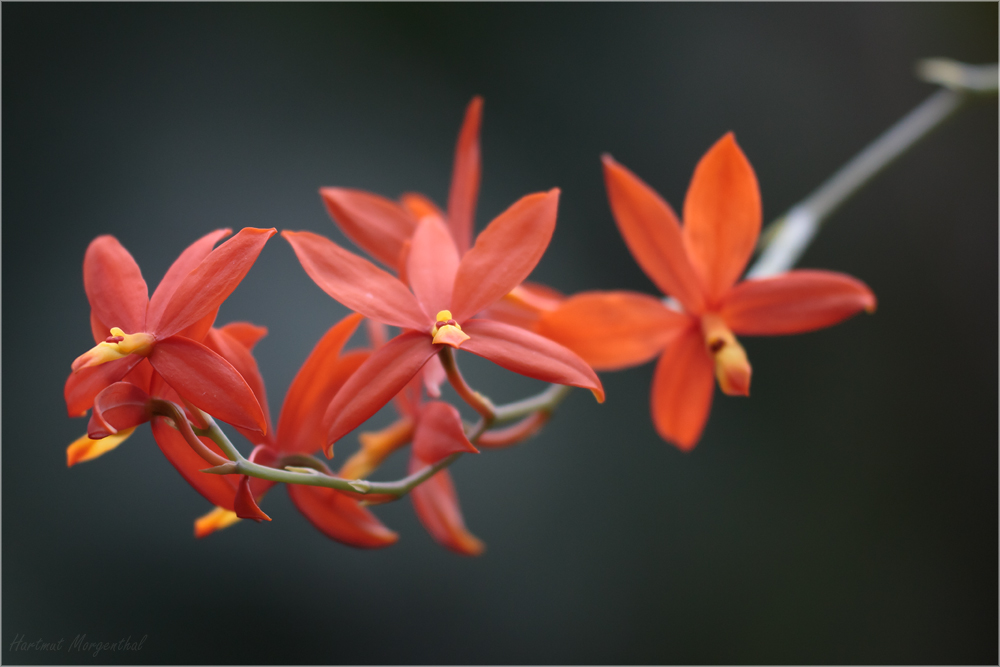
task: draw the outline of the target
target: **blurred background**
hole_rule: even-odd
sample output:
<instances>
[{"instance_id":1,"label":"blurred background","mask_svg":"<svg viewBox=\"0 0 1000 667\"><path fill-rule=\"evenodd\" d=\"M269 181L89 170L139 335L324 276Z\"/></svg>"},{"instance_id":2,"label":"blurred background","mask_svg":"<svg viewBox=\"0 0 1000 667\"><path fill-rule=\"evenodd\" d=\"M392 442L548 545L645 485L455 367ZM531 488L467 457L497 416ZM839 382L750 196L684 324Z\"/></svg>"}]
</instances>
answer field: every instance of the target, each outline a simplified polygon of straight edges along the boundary
<instances>
[{"instance_id":1,"label":"blurred background","mask_svg":"<svg viewBox=\"0 0 1000 667\"><path fill-rule=\"evenodd\" d=\"M916 59L940 55L978 64L997 60L997 4L280 5L5 4L3 8L3 280L2 661L16 663L997 663L998 108L994 97L965 109L895 164L834 215L798 266L847 272L869 283L879 298L878 312L808 336L742 339L754 369L752 399L717 397L703 440L686 455L656 437L647 408L653 365L602 376L609 399L599 407L584 390L573 393L541 435L516 448L464 458L452 468L468 527L488 545L479 559L461 558L437 546L418 523L408 500L375 509L402 539L387 550L363 553L330 541L310 527L279 488L263 501L273 523L242 523L203 540L192 538L192 521L211 508L160 455L147 427L106 457L67 470L64 450L87 426L66 416L61 390L73 359L92 345L80 266L87 243L111 232L132 252L152 288L187 244L216 227L312 230L350 246L326 215L316 190L332 184L394 196L412 190L446 201L454 144L465 106L475 93L485 96L479 229L523 194L557 186L563 189L556 237L533 277L568 293L589 289L657 290L633 262L610 217L598 157L608 151L680 208L696 160L731 129L758 173L767 221L781 214L934 89L913 76ZM312 284L285 241L275 237L221 312L218 323L247 319L271 329L256 351L274 411L315 341L347 311ZM11 650L15 639L70 642L83 632L91 642L147 637L141 652L89 654ZM542 385L463 356L472 383L499 401L520 398ZM380 479L402 475L406 456L397 456ZM352 436L337 447L340 462L354 449Z\"/></svg>"}]
</instances>

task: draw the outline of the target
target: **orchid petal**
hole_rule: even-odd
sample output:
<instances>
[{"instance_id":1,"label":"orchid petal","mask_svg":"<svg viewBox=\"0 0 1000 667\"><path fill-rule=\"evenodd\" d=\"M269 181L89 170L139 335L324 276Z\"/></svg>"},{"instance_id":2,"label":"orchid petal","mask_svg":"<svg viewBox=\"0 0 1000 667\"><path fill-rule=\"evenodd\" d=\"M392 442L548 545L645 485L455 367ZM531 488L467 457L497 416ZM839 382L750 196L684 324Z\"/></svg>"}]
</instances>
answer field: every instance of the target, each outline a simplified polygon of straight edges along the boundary
<instances>
[{"instance_id":1,"label":"orchid petal","mask_svg":"<svg viewBox=\"0 0 1000 667\"><path fill-rule=\"evenodd\" d=\"M349 239L378 261L394 270L398 270L398 260L402 244L411 237L416 227L417 219L403 206L393 201L377 195L359 190L327 187L319 189L321 196L330 216Z\"/></svg>"},{"instance_id":2,"label":"orchid petal","mask_svg":"<svg viewBox=\"0 0 1000 667\"><path fill-rule=\"evenodd\" d=\"M154 331L159 323L165 307L181 283L211 252L217 242L231 234L231 229L226 228L213 231L199 239L186 248L169 268L150 299L147 311L147 326Z\"/></svg>"},{"instance_id":3,"label":"orchid petal","mask_svg":"<svg viewBox=\"0 0 1000 667\"><path fill-rule=\"evenodd\" d=\"M175 336L157 342L149 359L153 367L172 388L186 400L216 418L241 428L266 433L267 423L264 413L247 382L230 363L204 345L179 336Z\"/></svg>"},{"instance_id":4,"label":"orchid petal","mask_svg":"<svg viewBox=\"0 0 1000 667\"><path fill-rule=\"evenodd\" d=\"M449 308L452 296L452 290L459 264L459 254L451 235L441 219L429 215L421 220L412 239L406 265L406 277L411 288L429 320L434 322L436 313Z\"/></svg>"},{"instance_id":5,"label":"orchid petal","mask_svg":"<svg viewBox=\"0 0 1000 667\"><path fill-rule=\"evenodd\" d=\"M705 349L700 327L693 325L669 345L656 366L651 395L651 406L654 425L659 435L682 450L687 451L693 448L700 438L710 410L714 387L714 365L712 359Z\"/></svg>"},{"instance_id":6,"label":"orchid petal","mask_svg":"<svg viewBox=\"0 0 1000 667\"><path fill-rule=\"evenodd\" d=\"M263 521L271 521L270 517L263 512L258 506L250 489L250 478L244 474L240 479L233 505L233 510L240 519L250 519L258 522Z\"/></svg>"},{"instance_id":7,"label":"orchid petal","mask_svg":"<svg viewBox=\"0 0 1000 667\"><path fill-rule=\"evenodd\" d=\"M434 540L443 546L461 555L474 556L481 554L486 546L476 537L466 529L450 474L447 470L442 470L412 490L410 494L418 519ZM415 457L410 460L409 470L411 474L424 467L424 463Z\"/></svg>"},{"instance_id":8,"label":"orchid petal","mask_svg":"<svg viewBox=\"0 0 1000 667\"><path fill-rule=\"evenodd\" d=\"M277 464L281 454L274 448L266 444L259 444L252 451L248 459L251 462L259 464L267 467L278 468ZM278 482L255 477L250 477L249 482L251 494L257 502Z\"/></svg>"},{"instance_id":9,"label":"orchid petal","mask_svg":"<svg viewBox=\"0 0 1000 667\"><path fill-rule=\"evenodd\" d=\"M613 215L620 232L636 262L661 291L678 299L687 311L698 314L705 308L705 300L702 283L689 260L684 247L680 225L673 210L656 192L629 170L615 161L609 154L602 157L606 187Z\"/></svg>"},{"instance_id":10,"label":"orchid petal","mask_svg":"<svg viewBox=\"0 0 1000 667\"><path fill-rule=\"evenodd\" d=\"M267 428L266 432L272 436L268 442L273 441L273 431L264 382L255 359L249 349L236 339L222 330L212 328L204 340L204 345L227 361L247 383L262 410ZM258 433L242 433L250 441L258 445L262 442Z\"/></svg>"},{"instance_id":11,"label":"orchid petal","mask_svg":"<svg viewBox=\"0 0 1000 667\"><path fill-rule=\"evenodd\" d=\"M286 486L292 502L313 526L329 538L353 547L371 549L389 546L398 541L398 534L385 527L374 514L360 505L358 501L329 488L292 484Z\"/></svg>"},{"instance_id":12,"label":"orchid petal","mask_svg":"<svg viewBox=\"0 0 1000 667\"><path fill-rule=\"evenodd\" d=\"M278 432L278 449L284 452L313 452L324 448L326 444L326 430L323 426L323 420L326 409L333 398L346 381L370 355L367 351L357 351L341 357L341 351L344 345L353 334L362 319L361 315L351 314L330 328L316 345L294 378L286 394L279 419Z\"/></svg>"},{"instance_id":13,"label":"orchid petal","mask_svg":"<svg viewBox=\"0 0 1000 667\"><path fill-rule=\"evenodd\" d=\"M660 299L633 292L617 291L613 292L588 292L575 295L565 301L554 311L542 314L534 328L535 332L570 349L596 370L619 370L643 364L656 357L673 338L690 322L690 318L666 307Z\"/></svg>"},{"instance_id":14,"label":"orchid petal","mask_svg":"<svg viewBox=\"0 0 1000 667\"><path fill-rule=\"evenodd\" d=\"M83 268L84 286L91 307L96 319L110 327L118 327L130 334L146 331L146 312L148 301L148 291L140 270L132 256L112 235L102 235L92 241L86 251Z\"/></svg>"},{"instance_id":15,"label":"orchid petal","mask_svg":"<svg viewBox=\"0 0 1000 667\"><path fill-rule=\"evenodd\" d=\"M400 202L413 216L415 220L419 220L428 215L434 215L444 220L448 217L432 200L420 193L408 192L403 194L400 198Z\"/></svg>"},{"instance_id":16,"label":"orchid petal","mask_svg":"<svg viewBox=\"0 0 1000 667\"><path fill-rule=\"evenodd\" d=\"M326 455L331 457L333 444L369 418L385 405L414 377L437 350L426 333L407 332L398 336L374 353L344 384L333 399L326 412L324 421L328 426Z\"/></svg>"},{"instance_id":17,"label":"orchid petal","mask_svg":"<svg viewBox=\"0 0 1000 667\"><path fill-rule=\"evenodd\" d=\"M95 366L84 368L77 372L70 374L64 386L64 396L69 417L76 417L81 416L92 407L95 396L106 387L115 382L122 380L128 372L141 363L144 358L134 354L113 361Z\"/></svg>"},{"instance_id":18,"label":"orchid petal","mask_svg":"<svg viewBox=\"0 0 1000 667\"><path fill-rule=\"evenodd\" d=\"M419 303L402 282L370 262L341 248L327 238L308 232L283 231L282 235L291 245L305 271L320 288L343 305L381 323L412 329L428 329L433 323L429 322Z\"/></svg>"},{"instance_id":19,"label":"orchid petal","mask_svg":"<svg viewBox=\"0 0 1000 667\"><path fill-rule=\"evenodd\" d=\"M447 375L439 357L434 356L425 365L422 371L422 375L423 385L428 395L434 398L439 398L441 394L441 387L447 380ZM419 395L419 388L416 393Z\"/></svg>"},{"instance_id":20,"label":"orchid petal","mask_svg":"<svg viewBox=\"0 0 1000 667\"><path fill-rule=\"evenodd\" d=\"M195 538L200 539L205 537L217 531L228 527L234 524L240 520L236 513L221 507L215 507L214 509L194 521L194 532Z\"/></svg>"},{"instance_id":21,"label":"orchid petal","mask_svg":"<svg viewBox=\"0 0 1000 667\"><path fill-rule=\"evenodd\" d=\"M157 445L168 460L189 484L212 504L232 510L237 487L236 476L208 474L199 471L209 466L204 459L194 452L182 435L163 418L155 417L151 423L152 432ZM221 451L215 443L205 436L199 439L208 447L222 456Z\"/></svg>"},{"instance_id":22,"label":"orchid petal","mask_svg":"<svg viewBox=\"0 0 1000 667\"><path fill-rule=\"evenodd\" d=\"M696 167L684 203L684 243L691 261L703 279L709 300L716 304L740 276L755 248L761 230L762 208L759 187L753 168L737 144L732 133L726 133L701 159Z\"/></svg>"},{"instance_id":23,"label":"orchid petal","mask_svg":"<svg viewBox=\"0 0 1000 667\"><path fill-rule=\"evenodd\" d=\"M480 132L483 102L481 97L475 96L468 105L456 147L453 166L452 180L448 200L448 219L450 230L461 255L470 248L476 206L481 177Z\"/></svg>"},{"instance_id":24,"label":"orchid petal","mask_svg":"<svg viewBox=\"0 0 1000 667\"><path fill-rule=\"evenodd\" d=\"M490 360L504 368L523 375L552 383L574 386L591 390L598 402L604 402L604 390L598 377L586 362L569 349L548 339L520 328L494 321L477 319L467 321L462 327L471 338L463 344L461 349Z\"/></svg>"},{"instance_id":25,"label":"orchid petal","mask_svg":"<svg viewBox=\"0 0 1000 667\"><path fill-rule=\"evenodd\" d=\"M212 251L192 270L180 282L164 307L163 313L154 331L158 338L166 338L177 333L213 312L234 291L253 265L268 239L276 233L275 229L244 228L240 232Z\"/></svg>"},{"instance_id":26,"label":"orchid petal","mask_svg":"<svg viewBox=\"0 0 1000 667\"><path fill-rule=\"evenodd\" d=\"M252 351L256 344L264 337L268 335L268 328L263 326L259 326L246 322L232 322L218 328L223 332L235 339L247 349Z\"/></svg>"},{"instance_id":27,"label":"orchid petal","mask_svg":"<svg viewBox=\"0 0 1000 667\"><path fill-rule=\"evenodd\" d=\"M439 401L433 401L424 405L420 411L413 437L413 455L427 465L432 465L452 454L461 452L468 453L478 453L478 451L466 437L460 413L453 405Z\"/></svg>"},{"instance_id":28,"label":"orchid petal","mask_svg":"<svg viewBox=\"0 0 1000 667\"><path fill-rule=\"evenodd\" d=\"M554 189L546 193L537 193L523 197L490 223L477 237L475 245L462 258L455 280L451 311L455 320L461 323L497 301L526 279L544 254L555 228L560 191Z\"/></svg>"},{"instance_id":29,"label":"orchid petal","mask_svg":"<svg viewBox=\"0 0 1000 667\"><path fill-rule=\"evenodd\" d=\"M82 436L68 446L66 453L67 457L67 468L77 464L94 459L116 448L134 433L134 428L122 430L115 434L95 440L86 435Z\"/></svg>"},{"instance_id":30,"label":"orchid petal","mask_svg":"<svg viewBox=\"0 0 1000 667\"><path fill-rule=\"evenodd\" d=\"M539 318L545 313L555 310L566 297L558 291L545 285L529 282L523 282L502 298L481 312L481 318L502 322L523 328L534 330Z\"/></svg>"},{"instance_id":31,"label":"orchid petal","mask_svg":"<svg viewBox=\"0 0 1000 667\"><path fill-rule=\"evenodd\" d=\"M747 280L738 284L726 295L720 311L723 318L736 335L773 335L794 334L817 330L840 322L863 310L873 313L876 307L876 297L863 282L845 274L819 270L796 270L775 277Z\"/></svg>"},{"instance_id":32,"label":"orchid petal","mask_svg":"<svg viewBox=\"0 0 1000 667\"><path fill-rule=\"evenodd\" d=\"M150 420L152 416L150 397L144 390L128 382L117 382L104 389L95 397L92 415L88 427L88 437L95 439L100 439L137 426Z\"/></svg>"}]
</instances>

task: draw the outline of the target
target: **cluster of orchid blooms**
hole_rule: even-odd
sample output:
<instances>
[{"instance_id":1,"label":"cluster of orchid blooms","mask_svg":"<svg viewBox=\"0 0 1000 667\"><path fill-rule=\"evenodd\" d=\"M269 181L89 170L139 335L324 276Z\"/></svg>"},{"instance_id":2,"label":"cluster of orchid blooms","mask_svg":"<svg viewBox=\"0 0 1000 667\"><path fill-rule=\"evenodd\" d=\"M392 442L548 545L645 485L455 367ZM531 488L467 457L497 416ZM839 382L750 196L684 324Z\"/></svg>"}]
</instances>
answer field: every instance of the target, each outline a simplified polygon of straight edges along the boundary
<instances>
[{"instance_id":1,"label":"cluster of orchid blooms","mask_svg":"<svg viewBox=\"0 0 1000 667\"><path fill-rule=\"evenodd\" d=\"M399 201L341 187L320 190L327 209L345 235L388 271L314 233L283 231L306 272L322 290L354 312L324 334L293 380L274 429L253 348L268 330L242 321L215 327L217 309L242 280L275 230L246 228L215 248L231 231L217 230L192 243L174 262L151 297L137 263L112 235L97 237L85 251L84 280L96 346L76 359L64 390L70 416L90 415L87 434L67 448L69 466L114 450L141 423L150 422L154 439L173 467L216 508L194 523L199 538L242 519L269 520L257 504L274 483L285 482L292 502L315 527L334 540L360 548L384 547L398 539L367 507L409 494L421 522L438 543L461 554L478 555L484 545L466 529L447 466L462 453L516 444L538 432L568 386L589 389L600 403L605 396L597 373L639 366L659 355L650 396L653 422L660 437L686 451L698 442L708 415L716 381L725 395L749 395L751 367L736 335L782 335L816 330L875 307L875 297L864 283L840 273L806 270L738 282L758 242L762 212L755 172L730 133L718 141L698 163L683 206L683 226L668 204L635 175L606 155L602 162L612 214L634 259L668 299L628 291L588 292L566 297L550 287L526 281L550 242L556 224L559 190L523 196L473 239L473 222L480 180L481 98L470 103L459 136L446 211L420 194L404 194ZM467 385L458 368L456 350L483 357L508 370L556 385L538 397L499 407ZM392 401L400 418L381 431L360 433L360 449L335 473L319 457ZM390 454L410 444L409 477L395 484L366 481ZM456 407L440 399L445 381L481 417L466 424ZM227 422L255 447L244 460L214 421ZM344 346L364 321L369 345L345 352Z\"/></svg>"}]
</instances>

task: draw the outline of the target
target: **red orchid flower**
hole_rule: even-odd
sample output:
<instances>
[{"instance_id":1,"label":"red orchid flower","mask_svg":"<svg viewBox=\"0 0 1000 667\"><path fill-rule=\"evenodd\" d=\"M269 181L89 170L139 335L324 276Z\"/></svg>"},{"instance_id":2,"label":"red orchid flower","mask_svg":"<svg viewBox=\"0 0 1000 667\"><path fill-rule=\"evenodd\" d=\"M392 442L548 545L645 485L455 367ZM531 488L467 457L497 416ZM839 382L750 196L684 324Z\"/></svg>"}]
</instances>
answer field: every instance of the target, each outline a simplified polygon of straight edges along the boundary
<instances>
[{"instance_id":1,"label":"red orchid flower","mask_svg":"<svg viewBox=\"0 0 1000 667\"><path fill-rule=\"evenodd\" d=\"M685 311L681 313L650 296L628 292L591 292L574 296L540 319L536 330L572 349L599 370L615 370L645 363L665 349L655 371L651 398L653 422L660 436L686 451L699 441L712 402L714 373L724 394L749 395L751 367L735 335L781 335L811 331L838 323L862 310L874 311L877 299L864 283L845 274L812 270L796 270L774 277L737 282L752 254L760 232L762 215L758 184L753 169L730 133L718 141L698 163L685 199L683 229L668 204L645 183L609 156L603 158L605 178L612 211L622 236L640 267L663 292L675 297Z\"/></svg>"},{"instance_id":2,"label":"red orchid flower","mask_svg":"<svg viewBox=\"0 0 1000 667\"><path fill-rule=\"evenodd\" d=\"M93 459L115 448L131 435L138 425L151 420L154 439L166 458L193 488L223 511L232 512L238 487L237 479L232 476L204 474L199 471L213 464L194 451L182 434L161 417L152 415L154 399L162 399L178 404L182 403L180 396L165 382L147 361L143 360L119 382L109 385L93 399L93 411L88 427L88 434L70 445L67 451L67 466ZM257 341L267 333L266 328L236 321L221 328L212 328L204 335L205 345L221 356L247 378L260 404L264 406L265 420L269 423L262 383L254 382L259 376L256 363L250 352ZM210 456L214 454L216 465L226 460L220 449L206 436L198 439Z\"/></svg>"},{"instance_id":3,"label":"red orchid flower","mask_svg":"<svg viewBox=\"0 0 1000 667\"><path fill-rule=\"evenodd\" d=\"M398 202L365 191L334 187L321 188L320 193L330 216L348 238L372 257L391 269L404 280L410 243L421 219L429 214L445 222L460 258L471 249L475 214L482 172L480 142L483 102L481 97L475 96L468 105L455 150L451 182L446 214L430 198L418 193L405 193ZM556 291L541 284L526 282L516 286L483 313L490 319L528 328L535 322L541 313L555 308L563 296ZM435 396L433 382L427 386Z\"/></svg>"},{"instance_id":4,"label":"red orchid flower","mask_svg":"<svg viewBox=\"0 0 1000 667\"><path fill-rule=\"evenodd\" d=\"M353 313L333 326L317 344L293 380L283 403L276 430L269 430L265 437L252 433L243 434L257 445L249 459L262 465L281 468L297 454L309 454L325 447L326 430L321 423L327 406L344 383L370 355L368 350L354 350L341 355L342 348L363 318ZM359 548L380 548L396 543L398 535L387 528L355 498L331 488L291 484L286 486L292 502L311 524L331 539ZM235 506L220 506L195 522L196 537L202 537L234 523L238 518L269 519L257 506L257 502L275 483L241 475L236 491ZM264 403L262 379L255 367L246 372L261 389L258 398Z\"/></svg>"},{"instance_id":5,"label":"red orchid flower","mask_svg":"<svg viewBox=\"0 0 1000 667\"><path fill-rule=\"evenodd\" d=\"M528 331L489 319L472 319L523 281L539 261L554 231L559 191L525 196L498 217L479 235L473 248L461 259L451 234L436 216L424 217L414 235L407 260L407 273L412 291L398 279L323 237L307 232L283 232L282 236L291 244L306 272L324 291L349 308L381 323L400 327L405 331L379 350L346 382L328 408L327 456L332 456L332 445L379 410L401 390L444 345L464 349L515 372L544 381L590 389L599 401L604 401L601 382L585 362L564 347Z\"/></svg>"},{"instance_id":6,"label":"red orchid flower","mask_svg":"<svg viewBox=\"0 0 1000 667\"><path fill-rule=\"evenodd\" d=\"M99 391L123 378L145 359L170 386L193 405L222 420L245 429L266 430L265 416L251 389L229 362L199 342L207 335L219 307L248 272L266 242L277 230L246 228L214 250L214 243L231 233L229 229L212 232L188 247L169 269L151 298L147 296L147 286L134 259L113 236L100 236L89 245L84 259L84 285L91 307L91 327L97 345L74 361L64 392L70 417L84 414Z\"/></svg>"},{"instance_id":7,"label":"red orchid flower","mask_svg":"<svg viewBox=\"0 0 1000 667\"><path fill-rule=\"evenodd\" d=\"M436 463L451 454L459 452L478 453L466 436L460 414L452 405L439 401L424 402L420 378L414 377L394 399L394 405L402 417L388 427L377 432L366 432L359 435L361 449L349 458L340 469L339 476L349 480L367 478L389 455L409 443L413 443L408 469L411 474ZM439 544L462 555L474 556L481 554L485 547L481 541L466 528L449 470L444 468L409 493L418 517L424 527ZM368 331L376 351L384 344L384 332L379 331L383 326L375 323Z\"/></svg>"}]
</instances>

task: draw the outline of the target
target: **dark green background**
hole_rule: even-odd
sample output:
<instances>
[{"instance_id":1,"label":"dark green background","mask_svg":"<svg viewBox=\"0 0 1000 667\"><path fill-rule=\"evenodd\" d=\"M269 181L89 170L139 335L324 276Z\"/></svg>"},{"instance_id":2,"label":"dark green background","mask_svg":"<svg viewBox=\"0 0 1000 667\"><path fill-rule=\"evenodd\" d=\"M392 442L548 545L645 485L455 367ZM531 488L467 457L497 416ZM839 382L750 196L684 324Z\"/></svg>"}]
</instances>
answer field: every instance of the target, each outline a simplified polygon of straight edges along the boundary
<instances>
[{"instance_id":1,"label":"dark green background","mask_svg":"<svg viewBox=\"0 0 1000 667\"><path fill-rule=\"evenodd\" d=\"M383 552L360 552L326 540L298 515L281 489L265 499L270 525L242 524L200 542L192 539L192 520L210 508L163 460L146 428L111 455L67 471L63 450L86 426L66 417L61 391L71 360L91 345L80 268L86 244L99 233L114 233L133 254L153 286L184 246L213 228L251 226L314 230L343 243L316 195L320 185L354 186L390 196L417 189L444 203L459 120L472 94L485 95L480 227L524 193L562 187L558 230L534 277L567 292L617 288L656 292L632 261L608 211L598 158L606 150L680 207L695 162L720 135L732 129L758 172L767 220L780 214L934 89L912 76L916 59L934 55L988 63L997 55L997 4L701 5L72 5L3 3L3 662L622 663L997 663L997 387L997 105L992 99L966 110L901 159L833 217L799 265L843 271L865 280L879 296L879 312L812 335L743 340L754 369L752 399L717 398L703 441L686 455L656 438L647 411L652 365L604 376L609 400L598 408L586 392L575 392L541 436L515 449L465 458L453 468L468 526L489 545L483 557L466 560L436 546L416 521L408 500L376 510L402 540ZM220 314L220 322L246 318L271 328L256 352L276 411L293 374L323 331L346 313L307 278L284 240L274 239ZM149 635L141 652L121 655L11 651L14 638L71 641L79 632L101 642ZM499 401L520 397L539 385L481 363L466 362L469 377ZM403 459L392 461L386 479L403 472Z\"/></svg>"}]
</instances>

